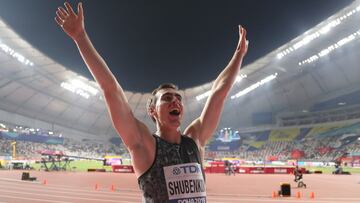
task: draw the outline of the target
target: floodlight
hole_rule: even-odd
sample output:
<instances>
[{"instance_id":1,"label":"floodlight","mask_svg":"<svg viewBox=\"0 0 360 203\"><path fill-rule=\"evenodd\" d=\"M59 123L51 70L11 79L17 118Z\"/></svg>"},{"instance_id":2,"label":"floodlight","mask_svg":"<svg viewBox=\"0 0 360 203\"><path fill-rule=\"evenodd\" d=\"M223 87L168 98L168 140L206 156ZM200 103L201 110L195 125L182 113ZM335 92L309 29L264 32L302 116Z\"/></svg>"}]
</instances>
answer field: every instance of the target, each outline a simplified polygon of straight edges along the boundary
<instances>
[{"instance_id":1,"label":"floodlight","mask_svg":"<svg viewBox=\"0 0 360 203\"><path fill-rule=\"evenodd\" d=\"M248 93L265 84L266 83L270 82L271 81L277 77L278 73L273 73L275 74L270 75L259 81L244 89L240 91L234 95L231 96L231 99L234 99L247 94Z\"/></svg>"},{"instance_id":2,"label":"floodlight","mask_svg":"<svg viewBox=\"0 0 360 203\"><path fill-rule=\"evenodd\" d=\"M34 63L28 59L18 52L11 48L11 47L4 43L0 41L0 50L14 58L18 61L27 66L34 66Z\"/></svg>"}]
</instances>

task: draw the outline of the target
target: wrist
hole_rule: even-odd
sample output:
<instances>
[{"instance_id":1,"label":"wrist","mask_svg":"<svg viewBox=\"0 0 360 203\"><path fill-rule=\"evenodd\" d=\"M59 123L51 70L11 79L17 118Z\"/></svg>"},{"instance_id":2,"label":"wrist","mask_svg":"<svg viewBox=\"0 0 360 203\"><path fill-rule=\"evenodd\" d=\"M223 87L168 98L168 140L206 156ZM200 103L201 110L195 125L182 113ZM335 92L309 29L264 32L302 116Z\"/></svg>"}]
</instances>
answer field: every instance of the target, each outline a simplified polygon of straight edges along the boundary
<instances>
[{"instance_id":1,"label":"wrist","mask_svg":"<svg viewBox=\"0 0 360 203\"><path fill-rule=\"evenodd\" d=\"M86 38L86 34L87 36L85 29L84 29L78 33L74 36L71 38L76 42L74 43L78 43Z\"/></svg>"}]
</instances>

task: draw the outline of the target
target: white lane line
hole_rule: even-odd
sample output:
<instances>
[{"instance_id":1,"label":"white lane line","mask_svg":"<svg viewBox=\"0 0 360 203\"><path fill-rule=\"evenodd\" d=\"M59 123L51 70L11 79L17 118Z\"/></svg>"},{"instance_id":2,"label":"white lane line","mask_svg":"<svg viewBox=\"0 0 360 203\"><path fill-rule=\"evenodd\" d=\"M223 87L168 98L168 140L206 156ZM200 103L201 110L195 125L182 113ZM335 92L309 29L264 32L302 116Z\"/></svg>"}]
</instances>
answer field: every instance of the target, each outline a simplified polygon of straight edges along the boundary
<instances>
[{"instance_id":1,"label":"white lane line","mask_svg":"<svg viewBox=\"0 0 360 203\"><path fill-rule=\"evenodd\" d=\"M209 198L217 199L226 198L259 198L257 199L264 198L270 198L270 195L252 195L238 194L228 195L230 194L222 195L218 194L216 195L210 194L206 196ZM351 200L355 201L356 200L360 202L360 197L318 197L315 199L322 200ZM348 194L350 196L354 194ZM344 196L346 196L345 194Z\"/></svg>"},{"instance_id":2,"label":"white lane line","mask_svg":"<svg viewBox=\"0 0 360 203\"><path fill-rule=\"evenodd\" d=\"M322 200L310 199L306 199L300 198L302 199L297 199L293 197L288 197L292 199L284 198L280 198L270 199L272 198L266 199L255 199L243 198L223 199L215 200L211 198L207 198L207 201L213 203L222 203L245 202L254 202L258 203L263 202L284 202L288 203L293 202L300 203L298 202L304 203L302 202L321 203L344 203L346 202L357 203L360 201L345 201L343 200L339 201L333 200L335 201L327 200Z\"/></svg>"},{"instance_id":3,"label":"white lane line","mask_svg":"<svg viewBox=\"0 0 360 203\"><path fill-rule=\"evenodd\" d=\"M76 200L74 199L83 200L93 201L102 202L111 202L126 203L130 201L111 200L100 199L94 198L85 198L73 196L65 196L57 195L43 194L27 192L19 192L11 190L0 190L3 192L18 194L29 195L39 196L50 197L62 199L67 199ZM120 196L119 197L120 199Z\"/></svg>"},{"instance_id":4,"label":"white lane line","mask_svg":"<svg viewBox=\"0 0 360 203\"><path fill-rule=\"evenodd\" d=\"M9 178L0 178L0 181L4 181L19 182L29 184L40 184L40 182L36 181L25 181L17 179Z\"/></svg>"},{"instance_id":5,"label":"white lane line","mask_svg":"<svg viewBox=\"0 0 360 203\"><path fill-rule=\"evenodd\" d=\"M48 191L40 189L29 189L21 188L23 189L16 188L12 188L6 187L4 188L0 188L0 193L6 193L4 192L12 193L16 192L20 193L22 192L26 193L33 192L33 194L39 195L39 193L47 193L47 194L51 192L52 194L50 195L66 195L67 197L74 196L81 198L85 196L85 197L96 198L102 198L104 201L105 199L112 200L116 200L120 197L122 197L124 199L134 200L138 200L142 198L139 196L134 196L124 195L120 193L115 197L110 197L104 194L94 192L87 194L82 194L69 192L55 191ZM11 190L6 190L9 189Z\"/></svg>"},{"instance_id":6,"label":"white lane line","mask_svg":"<svg viewBox=\"0 0 360 203\"><path fill-rule=\"evenodd\" d=\"M8 189L10 188L14 188L14 190L19 190L42 191L50 191L56 193L64 193L68 194L85 195L96 196L111 197L115 197L117 198L120 194L123 196L136 197L140 198L142 196L138 193L133 193L118 191L110 192L112 191L102 191L104 190L95 191L95 189L81 190L83 189L65 189L60 187L45 185L34 185L30 188L26 187L22 187L17 183L9 183L5 185L7 186L0 184L0 188Z\"/></svg>"},{"instance_id":7,"label":"white lane line","mask_svg":"<svg viewBox=\"0 0 360 203\"><path fill-rule=\"evenodd\" d=\"M228 193L220 194L222 193L207 193L207 196L210 197L237 197L244 198L242 197L255 198L265 198L271 196L269 195L263 195L247 194L242 194L238 193L234 194Z\"/></svg>"},{"instance_id":8,"label":"white lane line","mask_svg":"<svg viewBox=\"0 0 360 203\"><path fill-rule=\"evenodd\" d=\"M355 182L341 182L337 180L332 181L334 180L322 179L318 179L317 181L319 182L331 184L336 185L345 185L347 186L352 185L357 183Z\"/></svg>"},{"instance_id":9,"label":"white lane line","mask_svg":"<svg viewBox=\"0 0 360 203\"><path fill-rule=\"evenodd\" d=\"M280 201L293 202L297 202L302 201L318 203L333 203L346 202L346 200L352 200L358 202L359 202L359 198L325 198L329 200L321 199L322 200L311 199L289 199L295 197L270 199L270 196L269 199L249 198L228 198L212 197L208 197L208 200L212 202L222 203L233 202L245 201L248 202L260 202L258 201L267 202L276 202ZM11 190L10 192L20 194L24 194L20 192L15 192ZM118 200L114 202L130 202L128 201L123 201ZM100 199L95 199L85 198L88 200L98 200ZM103 200L102 198L100 202L104 202L104 198ZM36 194L34 193L24 193L27 194ZM45 195L48 196L55 196L53 195ZM75 198L78 199L85 199L83 198ZM15 198L16 197L10 196L11 197ZM63 197L61 196L56 196L59 197ZM44 200L42 201L46 201L48 200ZM72 197L67 197L70 198Z\"/></svg>"},{"instance_id":10,"label":"white lane line","mask_svg":"<svg viewBox=\"0 0 360 203\"><path fill-rule=\"evenodd\" d=\"M42 181L24 181L16 179L10 178L0 178L0 181L5 181L21 183L28 184L42 185ZM92 186L95 186L95 184L91 186L92 187L80 186L72 186L61 184L51 184L51 182L47 184L49 185L47 186L52 186L59 187L59 186L63 188L74 188L78 189L81 188L85 190L89 188L93 188ZM136 192L140 194L142 192L138 189L130 189L122 188L118 186L117 187L118 189L122 191L132 192ZM110 187L111 186L107 187L110 188ZM106 187L101 187L104 188Z\"/></svg>"},{"instance_id":11,"label":"white lane line","mask_svg":"<svg viewBox=\"0 0 360 203\"><path fill-rule=\"evenodd\" d=\"M60 201L52 200L48 200L33 198L26 197L12 196L0 194L0 197L14 199L30 200L33 200L39 202L44 202L59 203L73 203L71 202Z\"/></svg>"},{"instance_id":12,"label":"white lane line","mask_svg":"<svg viewBox=\"0 0 360 203\"><path fill-rule=\"evenodd\" d=\"M360 198L358 197L329 197L327 198L323 197L325 198L320 198L318 199L327 200L354 200L354 201L356 200L360 202Z\"/></svg>"}]
</instances>

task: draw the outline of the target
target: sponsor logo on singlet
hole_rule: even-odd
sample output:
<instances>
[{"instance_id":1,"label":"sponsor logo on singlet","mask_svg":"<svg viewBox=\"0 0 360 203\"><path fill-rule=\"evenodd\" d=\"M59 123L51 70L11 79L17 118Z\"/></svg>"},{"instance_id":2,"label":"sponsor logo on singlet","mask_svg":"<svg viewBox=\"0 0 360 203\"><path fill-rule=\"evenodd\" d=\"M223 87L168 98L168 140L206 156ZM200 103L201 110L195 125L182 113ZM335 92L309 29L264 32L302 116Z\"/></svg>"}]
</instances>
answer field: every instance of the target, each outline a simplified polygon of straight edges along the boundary
<instances>
[{"instance_id":1,"label":"sponsor logo on singlet","mask_svg":"<svg viewBox=\"0 0 360 203\"><path fill-rule=\"evenodd\" d=\"M168 202L175 203L206 203L206 191L205 184L202 172L201 165L197 163L188 163L186 164L182 164L164 167L164 172L169 200Z\"/></svg>"}]
</instances>

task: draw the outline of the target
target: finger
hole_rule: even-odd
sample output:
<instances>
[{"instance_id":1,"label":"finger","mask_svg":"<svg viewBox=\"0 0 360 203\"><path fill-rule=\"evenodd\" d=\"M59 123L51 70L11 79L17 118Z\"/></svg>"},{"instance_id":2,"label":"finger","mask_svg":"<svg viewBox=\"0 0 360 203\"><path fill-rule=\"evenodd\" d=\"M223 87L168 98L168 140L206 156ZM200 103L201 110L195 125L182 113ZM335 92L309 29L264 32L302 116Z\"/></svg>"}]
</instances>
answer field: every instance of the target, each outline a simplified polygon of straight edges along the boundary
<instances>
[{"instance_id":1,"label":"finger","mask_svg":"<svg viewBox=\"0 0 360 203\"><path fill-rule=\"evenodd\" d=\"M58 25L62 27L63 25L63 20L59 18L61 17L57 16L55 17L55 21L56 21Z\"/></svg>"},{"instance_id":2,"label":"finger","mask_svg":"<svg viewBox=\"0 0 360 203\"><path fill-rule=\"evenodd\" d=\"M64 4L66 8L68 13L70 14L68 15L76 15L71 6L68 2L65 2Z\"/></svg>"},{"instance_id":3,"label":"finger","mask_svg":"<svg viewBox=\"0 0 360 203\"><path fill-rule=\"evenodd\" d=\"M246 48L247 44L246 46L247 39L246 41L246 36L247 32L245 28L242 28L242 37L241 41L242 39L241 45L242 43L243 48Z\"/></svg>"},{"instance_id":4,"label":"finger","mask_svg":"<svg viewBox=\"0 0 360 203\"><path fill-rule=\"evenodd\" d=\"M242 25L238 25L239 31L239 39L237 47L237 50L240 50L242 45L243 37L243 30L241 26Z\"/></svg>"},{"instance_id":5,"label":"finger","mask_svg":"<svg viewBox=\"0 0 360 203\"><path fill-rule=\"evenodd\" d=\"M246 40L246 38L247 32L245 28L242 28L242 34L243 40L247 41Z\"/></svg>"},{"instance_id":6,"label":"finger","mask_svg":"<svg viewBox=\"0 0 360 203\"><path fill-rule=\"evenodd\" d=\"M56 14L61 20L65 20L66 19L66 15L65 17L59 10L57 12L56 10Z\"/></svg>"},{"instance_id":7,"label":"finger","mask_svg":"<svg viewBox=\"0 0 360 203\"><path fill-rule=\"evenodd\" d=\"M239 43L241 47L245 42L246 40L246 30L243 28L241 28L239 39Z\"/></svg>"},{"instance_id":8,"label":"finger","mask_svg":"<svg viewBox=\"0 0 360 203\"><path fill-rule=\"evenodd\" d=\"M242 49L244 54L246 54L248 50L249 40L246 39L246 36L247 32L244 28L243 34L244 36L243 37L242 48L240 49Z\"/></svg>"},{"instance_id":9,"label":"finger","mask_svg":"<svg viewBox=\"0 0 360 203\"><path fill-rule=\"evenodd\" d=\"M67 17L69 15L64 8L60 7L59 6L58 10L63 16Z\"/></svg>"},{"instance_id":10,"label":"finger","mask_svg":"<svg viewBox=\"0 0 360 203\"><path fill-rule=\"evenodd\" d=\"M83 13L82 2L79 2L78 5L78 16L81 18L83 18Z\"/></svg>"},{"instance_id":11,"label":"finger","mask_svg":"<svg viewBox=\"0 0 360 203\"><path fill-rule=\"evenodd\" d=\"M242 50L245 54L247 51L248 41L246 40L246 36L247 32L245 28L240 25L239 26L239 40L237 48L237 52L238 51Z\"/></svg>"},{"instance_id":12,"label":"finger","mask_svg":"<svg viewBox=\"0 0 360 203\"><path fill-rule=\"evenodd\" d=\"M237 26L239 27L239 33L240 39L242 35L242 31L243 29L241 25Z\"/></svg>"},{"instance_id":13,"label":"finger","mask_svg":"<svg viewBox=\"0 0 360 203\"><path fill-rule=\"evenodd\" d=\"M249 41L247 39L246 42L245 52L249 51L248 50Z\"/></svg>"}]
</instances>

